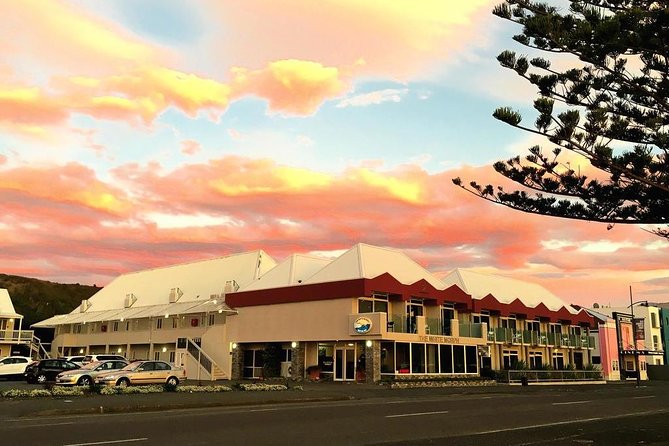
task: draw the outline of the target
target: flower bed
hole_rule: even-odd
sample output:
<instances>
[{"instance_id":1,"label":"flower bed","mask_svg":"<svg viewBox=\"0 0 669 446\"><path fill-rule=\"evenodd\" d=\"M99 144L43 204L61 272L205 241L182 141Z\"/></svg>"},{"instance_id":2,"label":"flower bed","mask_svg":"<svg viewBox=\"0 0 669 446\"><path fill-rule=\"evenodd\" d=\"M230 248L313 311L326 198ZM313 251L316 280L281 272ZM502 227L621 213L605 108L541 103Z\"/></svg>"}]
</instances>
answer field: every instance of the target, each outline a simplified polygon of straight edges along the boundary
<instances>
[{"instance_id":1,"label":"flower bed","mask_svg":"<svg viewBox=\"0 0 669 446\"><path fill-rule=\"evenodd\" d=\"M289 389L286 385L275 384L253 383L242 383L238 385L240 390L247 391L281 391Z\"/></svg>"},{"instance_id":2,"label":"flower bed","mask_svg":"<svg viewBox=\"0 0 669 446\"><path fill-rule=\"evenodd\" d=\"M393 389L419 388L428 387L459 387L482 386L487 386L496 385L496 381L492 380L457 380L453 381L415 381L397 382L391 383L390 388Z\"/></svg>"}]
</instances>

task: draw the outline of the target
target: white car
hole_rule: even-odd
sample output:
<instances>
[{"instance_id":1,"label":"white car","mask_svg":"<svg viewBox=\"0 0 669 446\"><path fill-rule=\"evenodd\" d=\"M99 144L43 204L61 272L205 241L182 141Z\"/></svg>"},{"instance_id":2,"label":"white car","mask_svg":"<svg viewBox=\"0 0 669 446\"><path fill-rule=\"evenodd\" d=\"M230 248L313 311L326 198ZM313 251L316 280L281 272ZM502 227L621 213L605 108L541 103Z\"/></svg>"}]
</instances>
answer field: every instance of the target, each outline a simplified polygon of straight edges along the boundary
<instances>
[{"instance_id":1,"label":"white car","mask_svg":"<svg viewBox=\"0 0 669 446\"><path fill-rule=\"evenodd\" d=\"M14 377L18 378L22 378L26 368L33 361L30 357L18 356L11 356L0 359L0 377L7 379Z\"/></svg>"}]
</instances>

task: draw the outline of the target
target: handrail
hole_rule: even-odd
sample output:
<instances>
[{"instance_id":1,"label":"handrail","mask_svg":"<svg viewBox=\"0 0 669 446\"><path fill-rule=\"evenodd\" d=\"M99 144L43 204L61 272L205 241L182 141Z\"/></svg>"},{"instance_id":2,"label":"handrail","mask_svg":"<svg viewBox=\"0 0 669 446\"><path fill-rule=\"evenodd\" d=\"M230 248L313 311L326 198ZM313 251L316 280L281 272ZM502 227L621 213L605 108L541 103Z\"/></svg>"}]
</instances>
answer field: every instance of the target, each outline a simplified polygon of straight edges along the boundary
<instances>
[{"instance_id":1,"label":"handrail","mask_svg":"<svg viewBox=\"0 0 669 446\"><path fill-rule=\"evenodd\" d=\"M529 382L557 382L580 381L594 381L603 379L601 370L568 370L506 370L498 372L501 381L511 383L519 383L525 380Z\"/></svg>"},{"instance_id":2,"label":"handrail","mask_svg":"<svg viewBox=\"0 0 669 446\"><path fill-rule=\"evenodd\" d=\"M198 361L200 366L203 368L213 377L214 373L214 366L220 369L222 368L191 338L185 338L187 343L186 345L186 349L191 356Z\"/></svg>"},{"instance_id":3,"label":"handrail","mask_svg":"<svg viewBox=\"0 0 669 446\"><path fill-rule=\"evenodd\" d=\"M49 359L50 358L50 354L49 353L44 346L44 345L41 341L41 339L36 336L33 335L31 340L31 344L37 346L38 356L41 358Z\"/></svg>"}]
</instances>

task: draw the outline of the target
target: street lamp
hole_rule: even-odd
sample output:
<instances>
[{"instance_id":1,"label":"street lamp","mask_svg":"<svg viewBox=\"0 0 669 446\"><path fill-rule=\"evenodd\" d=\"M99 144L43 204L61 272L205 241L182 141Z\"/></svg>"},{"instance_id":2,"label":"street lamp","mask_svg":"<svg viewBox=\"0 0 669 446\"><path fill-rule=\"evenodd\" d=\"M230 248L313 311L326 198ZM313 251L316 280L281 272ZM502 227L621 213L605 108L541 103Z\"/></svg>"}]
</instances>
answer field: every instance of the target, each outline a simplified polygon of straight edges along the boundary
<instances>
[{"instance_id":1,"label":"street lamp","mask_svg":"<svg viewBox=\"0 0 669 446\"><path fill-rule=\"evenodd\" d=\"M644 304L648 307L648 300L642 300L633 302L632 289L632 285L629 286L630 304L628 307L631 311L632 319L632 327L633 349L635 363L636 373L636 388L640 387L640 375L639 356L639 352L637 346L637 326L635 321L634 312L634 306L640 304Z\"/></svg>"}]
</instances>

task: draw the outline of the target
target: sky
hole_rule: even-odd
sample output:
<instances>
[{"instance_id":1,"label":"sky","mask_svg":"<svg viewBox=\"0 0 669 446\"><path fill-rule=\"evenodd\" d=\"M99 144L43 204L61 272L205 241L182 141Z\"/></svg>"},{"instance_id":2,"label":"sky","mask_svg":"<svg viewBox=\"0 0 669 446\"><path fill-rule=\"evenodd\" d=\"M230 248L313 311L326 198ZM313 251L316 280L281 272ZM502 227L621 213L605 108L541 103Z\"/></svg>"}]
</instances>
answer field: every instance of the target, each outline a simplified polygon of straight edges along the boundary
<instances>
[{"instance_id":1,"label":"sky","mask_svg":"<svg viewBox=\"0 0 669 446\"><path fill-rule=\"evenodd\" d=\"M490 115L499 105L519 109L530 120L535 91L494 59L505 48L529 54L510 39L519 29L489 13L498 0L320 0L244 0L112 0L104 2L77 0L23 0L4 4L0 28L0 272L62 282L103 285L125 272L262 248L278 261L292 253L312 253L332 257L360 242L401 249L439 277L456 268L469 268L540 283L571 304L621 304L629 301L630 285L636 300L669 301L669 243L635 226L614 226L529 215L481 200L452 185L452 178L507 185L491 166L492 162L524 154L529 146L546 142L497 121Z\"/></svg>"}]
</instances>

